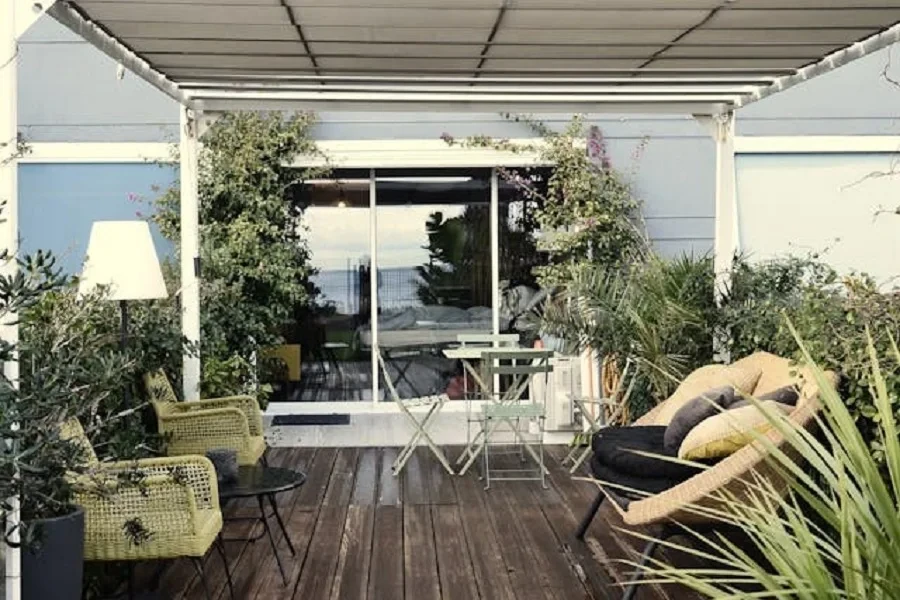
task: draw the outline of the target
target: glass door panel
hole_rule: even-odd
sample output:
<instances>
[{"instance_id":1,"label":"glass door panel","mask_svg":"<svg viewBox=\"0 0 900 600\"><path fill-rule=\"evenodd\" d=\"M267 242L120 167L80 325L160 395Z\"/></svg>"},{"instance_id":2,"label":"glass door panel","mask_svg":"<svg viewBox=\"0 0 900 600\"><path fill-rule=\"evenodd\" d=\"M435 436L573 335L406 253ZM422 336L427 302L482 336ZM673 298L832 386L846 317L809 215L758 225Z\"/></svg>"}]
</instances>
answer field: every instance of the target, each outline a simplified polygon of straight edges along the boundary
<instances>
[{"instance_id":1,"label":"glass door panel","mask_svg":"<svg viewBox=\"0 0 900 600\"><path fill-rule=\"evenodd\" d=\"M378 345L398 394L404 398L443 393L456 397L462 394L460 366L442 356L442 350L455 342L459 333L490 333L492 329L491 237L490 224L490 173L486 170L403 170L399 171L378 171L376 183L378 290ZM382 384L381 398L388 400Z\"/></svg>"}]
</instances>

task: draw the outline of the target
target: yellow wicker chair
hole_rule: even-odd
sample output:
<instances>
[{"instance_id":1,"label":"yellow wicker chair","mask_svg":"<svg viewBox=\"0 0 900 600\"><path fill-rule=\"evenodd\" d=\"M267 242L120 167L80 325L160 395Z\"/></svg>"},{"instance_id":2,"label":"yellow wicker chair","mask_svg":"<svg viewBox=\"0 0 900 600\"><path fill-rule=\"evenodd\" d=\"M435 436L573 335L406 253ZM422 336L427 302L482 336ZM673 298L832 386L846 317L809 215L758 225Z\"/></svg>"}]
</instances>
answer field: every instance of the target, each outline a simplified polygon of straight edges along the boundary
<instances>
[{"instance_id":1,"label":"yellow wicker chair","mask_svg":"<svg viewBox=\"0 0 900 600\"><path fill-rule=\"evenodd\" d=\"M74 476L75 502L85 510L84 558L88 561L128 561L190 558L204 586L207 598L211 598L203 567L203 559L210 547L215 546L224 563L229 587L233 598L232 580L222 545L221 534L223 519L219 504L216 474L212 463L204 456L185 456L106 463L99 462L78 420L71 419L61 427L61 437L80 443L84 448L90 469L88 474ZM137 543L125 534L128 524L138 522L151 535ZM139 483L124 482L122 476L132 479L135 474L139 475ZM132 581L129 575L129 597L132 592Z\"/></svg>"},{"instance_id":2,"label":"yellow wicker chair","mask_svg":"<svg viewBox=\"0 0 900 600\"><path fill-rule=\"evenodd\" d=\"M144 382L156 414L160 434L167 438L167 454L171 456L195 454L204 455L208 450L216 448L229 448L237 451L239 465L253 465L262 458L265 464L266 444L263 435L262 414L256 399L246 395L179 402L165 373L160 370L144 375Z\"/></svg>"}]
</instances>

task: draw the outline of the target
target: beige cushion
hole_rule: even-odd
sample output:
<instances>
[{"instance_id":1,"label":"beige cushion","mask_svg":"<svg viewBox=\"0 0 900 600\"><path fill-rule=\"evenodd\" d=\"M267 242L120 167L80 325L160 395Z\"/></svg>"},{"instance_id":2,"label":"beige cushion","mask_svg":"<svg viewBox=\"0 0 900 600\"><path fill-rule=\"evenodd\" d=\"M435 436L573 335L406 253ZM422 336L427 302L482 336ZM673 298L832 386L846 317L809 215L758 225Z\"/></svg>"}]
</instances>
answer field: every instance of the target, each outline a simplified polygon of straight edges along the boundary
<instances>
[{"instance_id":1,"label":"beige cushion","mask_svg":"<svg viewBox=\"0 0 900 600\"><path fill-rule=\"evenodd\" d=\"M703 421L688 433L678 451L679 458L687 460L701 460L725 457L735 452L754 441L758 435L763 435L771 429L772 425L764 412L756 405L749 405L738 408L727 410ZM761 404L766 410L777 411L788 414L794 410L793 406L780 404L770 400Z\"/></svg>"},{"instance_id":2,"label":"beige cushion","mask_svg":"<svg viewBox=\"0 0 900 600\"><path fill-rule=\"evenodd\" d=\"M655 416L654 424L667 426L680 408L693 399L714 388L729 386L733 387L736 392L746 394L752 393L762 372L760 368L752 365L739 366L735 364L730 366L720 365L708 365L700 368L691 373L679 386L673 395L664 402Z\"/></svg>"}]
</instances>

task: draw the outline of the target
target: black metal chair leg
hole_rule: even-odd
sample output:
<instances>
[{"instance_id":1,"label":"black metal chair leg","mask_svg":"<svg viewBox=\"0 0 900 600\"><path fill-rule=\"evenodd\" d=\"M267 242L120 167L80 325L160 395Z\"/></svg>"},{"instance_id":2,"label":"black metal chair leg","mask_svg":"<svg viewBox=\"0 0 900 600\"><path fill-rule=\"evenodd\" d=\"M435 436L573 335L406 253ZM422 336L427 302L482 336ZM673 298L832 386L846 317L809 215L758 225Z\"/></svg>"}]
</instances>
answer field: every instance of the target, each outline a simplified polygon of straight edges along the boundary
<instances>
[{"instance_id":1,"label":"black metal chair leg","mask_svg":"<svg viewBox=\"0 0 900 600\"><path fill-rule=\"evenodd\" d=\"M623 595L622 600L632 600L643 577L644 573L644 569L654 553L660 541L655 539L647 543L643 552L639 565L633 574Z\"/></svg>"},{"instance_id":2,"label":"black metal chair leg","mask_svg":"<svg viewBox=\"0 0 900 600\"><path fill-rule=\"evenodd\" d=\"M577 539L583 540L587 530L591 524L596 514L600 507L605 496L603 492L598 490L598 494L582 520L575 534Z\"/></svg>"},{"instance_id":3,"label":"black metal chair leg","mask_svg":"<svg viewBox=\"0 0 900 600\"><path fill-rule=\"evenodd\" d=\"M190 557L192 563L198 576L202 583L205 592L206 600L212 600L212 596L205 575L202 558L196 557Z\"/></svg>"},{"instance_id":4,"label":"black metal chair leg","mask_svg":"<svg viewBox=\"0 0 900 600\"><path fill-rule=\"evenodd\" d=\"M671 524L666 524L657 537L651 540L646 544L638 566L636 570L633 574L623 595L622 600L632 600L644 575L645 568L652 558L660 543L676 533L677 528Z\"/></svg>"},{"instance_id":5,"label":"black metal chair leg","mask_svg":"<svg viewBox=\"0 0 900 600\"><path fill-rule=\"evenodd\" d=\"M233 584L232 578L223 543L221 533L220 533L215 540L214 545L222 560L225 572L230 595L232 600L235 600Z\"/></svg>"},{"instance_id":6,"label":"black metal chair leg","mask_svg":"<svg viewBox=\"0 0 900 600\"><path fill-rule=\"evenodd\" d=\"M134 591L135 567L133 561L127 561L127 596L129 600L133 600L134 596Z\"/></svg>"},{"instance_id":7,"label":"black metal chair leg","mask_svg":"<svg viewBox=\"0 0 900 600\"><path fill-rule=\"evenodd\" d=\"M263 523L265 532L270 542L274 556L285 586L288 585L288 579L281 561L273 534L266 517L266 513L263 498L262 496L257 496L258 503L260 511L260 517Z\"/></svg>"},{"instance_id":8,"label":"black metal chair leg","mask_svg":"<svg viewBox=\"0 0 900 600\"><path fill-rule=\"evenodd\" d=\"M272 507L275 517L290 550L292 555L296 557L296 551L281 517L274 494L268 494L267 496L270 504Z\"/></svg>"}]
</instances>

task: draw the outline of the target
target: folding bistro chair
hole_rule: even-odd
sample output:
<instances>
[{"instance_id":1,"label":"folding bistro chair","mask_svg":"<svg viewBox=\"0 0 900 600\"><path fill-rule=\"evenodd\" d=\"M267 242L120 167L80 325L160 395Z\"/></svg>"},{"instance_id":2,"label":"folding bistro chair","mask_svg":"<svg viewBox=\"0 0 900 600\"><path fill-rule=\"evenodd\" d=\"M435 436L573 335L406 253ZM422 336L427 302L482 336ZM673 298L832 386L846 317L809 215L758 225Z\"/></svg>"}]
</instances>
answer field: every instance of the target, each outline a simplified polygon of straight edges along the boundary
<instances>
[{"instance_id":1,"label":"folding bistro chair","mask_svg":"<svg viewBox=\"0 0 900 600\"><path fill-rule=\"evenodd\" d=\"M485 490L490 487L491 480L538 480L546 488L546 469L544 465L543 446L544 423L546 416L546 398L536 398L526 397L532 378L536 376L548 377L553 370L550 360L555 353L548 350L493 350L484 354L487 375L493 382L503 376L505 387L502 392L494 391L491 399L482 406L483 423L481 444L485 485ZM507 474L493 477L490 459L492 443L496 442L495 436L500 433L499 427L504 424L509 426L513 444L518 446L520 459L524 462L526 452L536 462L536 468L514 468L494 469L493 472ZM530 423L536 423L536 432L530 432ZM530 441L525 437L529 434L534 435L534 439ZM526 423L526 430L521 429L523 419ZM536 473L528 478L527 473Z\"/></svg>"},{"instance_id":2,"label":"folding bistro chair","mask_svg":"<svg viewBox=\"0 0 900 600\"><path fill-rule=\"evenodd\" d=\"M562 464L572 461L569 473L574 473L591 453L591 441L595 433L607 426L608 422L616 420L627 403L637 379L637 369L632 359L629 357L609 396L597 399L577 396L571 397L579 414L580 413L584 428L582 432L577 435L567 456L563 459ZM613 411L608 419L606 413L609 406Z\"/></svg>"},{"instance_id":3,"label":"folding bistro chair","mask_svg":"<svg viewBox=\"0 0 900 600\"><path fill-rule=\"evenodd\" d=\"M468 385L470 370L475 371L471 360L464 361L463 376L464 396L466 404L466 423L467 437L465 449L455 461L458 465L467 459L472 447L472 425L480 426L482 420L480 416L475 414L472 409L472 401L483 399L486 390L481 389L469 390ZM514 348L519 346L520 338L519 333L509 334L459 334L457 338L460 348L476 348L485 352L489 351L494 348ZM482 371L481 378L486 385L490 386L491 384Z\"/></svg>"},{"instance_id":4,"label":"folding bistro chair","mask_svg":"<svg viewBox=\"0 0 900 600\"><path fill-rule=\"evenodd\" d=\"M419 397L406 399L400 398L381 352L377 352L377 356L388 392L394 401L414 425L415 431L413 435L398 455L392 466L393 475L399 475L406 463L412 455L420 440L424 441L447 471L451 475L455 474L442 450L437 446L426 431L435 419L449 398L446 394ZM419 419L413 411L417 409L426 409L425 414Z\"/></svg>"}]
</instances>

